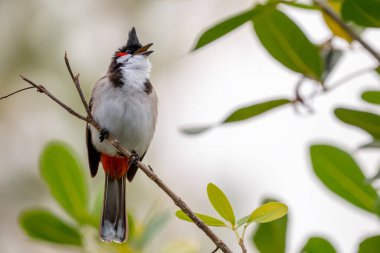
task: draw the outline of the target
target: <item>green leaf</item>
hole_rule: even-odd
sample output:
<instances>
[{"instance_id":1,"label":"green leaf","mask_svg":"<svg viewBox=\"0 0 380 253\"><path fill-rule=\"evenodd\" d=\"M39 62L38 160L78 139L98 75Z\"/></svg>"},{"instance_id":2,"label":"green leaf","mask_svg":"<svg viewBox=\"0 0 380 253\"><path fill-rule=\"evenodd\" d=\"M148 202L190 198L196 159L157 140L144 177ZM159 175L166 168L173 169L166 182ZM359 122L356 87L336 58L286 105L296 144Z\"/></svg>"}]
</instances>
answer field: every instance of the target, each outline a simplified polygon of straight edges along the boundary
<instances>
[{"instance_id":1,"label":"green leaf","mask_svg":"<svg viewBox=\"0 0 380 253\"><path fill-rule=\"evenodd\" d=\"M362 209L376 214L380 211L377 210L379 201L379 197L373 187L366 182L366 178L355 160L346 152L333 146L325 145L312 145L310 149L311 162L315 173L322 182L332 191L344 199Z\"/></svg>"},{"instance_id":2,"label":"green leaf","mask_svg":"<svg viewBox=\"0 0 380 253\"><path fill-rule=\"evenodd\" d=\"M68 213L80 223L86 223L90 216L87 209L88 205L88 192L86 182L84 176L83 169L71 148L60 142L51 142L46 146L41 155L40 160L40 171L43 178L48 185L51 193L56 200L67 213Z\"/></svg>"},{"instance_id":3,"label":"green leaf","mask_svg":"<svg viewBox=\"0 0 380 253\"><path fill-rule=\"evenodd\" d=\"M35 239L61 244L78 246L82 246L82 239L76 228L70 226L64 222L59 218L50 212L46 210L40 209L35 209L33 210L27 210L22 212L19 218L20 226L22 227L26 234Z\"/></svg>"},{"instance_id":4,"label":"green leaf","mask_svg":"<svg viewBox=\"0 0 380 253\"><path fill-rule=\"evenodd\" d=\"M228 18L220 23L210 28L201 35L197 42L195 47L193 51L198 49L208 44L221 37L242 25L247 22L258 13L260 12L260 6L259 4L256 8L240 13L232 17Z\"/></svg>"},{"instance_id":5,"label":"green leaf","mask_svg":"<svg viewBox=\"0 0 380 253\"><path fill-rule=\"evenodd\" d=\"M207 187L207 189L208 197L215 210L219 213L219 215L231 223L232 226L235 226L235 216L231 205L228 199L221 189L220 189L215 185L211 183L209 183Z\"/></svg>"},{"instance_id":6,"label":"green leaf","mask_svg":"<svg viewBox=\"0 0 380 253\"><path fill-rule=\"evenodd\" d=\"M330 242L325 239L321 237L310 237L303 249L302 248L301 253L335 253L337 252L334 247Z\"/></svg>"},{"instance_id":7,"label":"green leaf","mask_svg":"<svg viewBox=\"0 0 380 253\"><path fill-rule=\"evenodd\" d=\"M326 24L330 30L333 34L334 35L339 37L345 40L349 43L353 42L353 38L342 27L332 18L323 10L321 8L320 12L321 11L323 18ZM329 0L326 3L335 13L338 17L340 16L341 8L343 1Z\"/></svg>"},{"instance_id":8,"label":"green leaf","mask_svg":"<svg viewBox=\"0 0 380 253\"><path fill-rule=\"evenodd\" d=\"M338 108L335 110L335 114L338 119L344 122L353 126L355 126L365 131L376 139L380 139L380 117L379 115L368 112L362 111L343 108Z\"/></svg>"},{"instance_id":9,"label":"green leaf","mask_svg":"<svg viewBox=\"0 0 380 253\"><path fill-rule=\"evenodd\" d=\"M298 72L316 80L320 80L323 72L323 62L316 46L312 44L300 28L287 16L283 13L273 8L262 13L253 19L254 28L258 37L262 44L273 57L285 66L293 71Z\"/></svg>"},{"instance_id":10,"label":"green leaf","mask_svg":"<svg viewBox=\"0 0 380 253\"><path fill-rule=\"evenodd\" d=\"M360 243L358 253L379 253L380 245L380 235L378 235L366 239Z\"/></svg>"},{"instance_id":11,"label":"green leaf","mask_svg":"<svg viewBox=\"0 0 380 253\"><path fill-rule=\"evenodd\" d=\"M255 245L260 253L285 253L286 243L286 236L288 216L284 216L278 220L268 223L264 223L260 224L255 232L253 237L253 241ZM275 200L267 200L263 202L266 203L271 202Z\"/></svg>"},{"instance_id":12,"label":"green leaf","mask_svg":"<svg viewBox=\"0 0 380 253\"><path fill-rule=\"evenodd\" d=\"M361 94L363 95L361 96L363 100L369 103L376 104L376 105L380 105L380 91L367 91Z\"/></svg>"},{"instance_id":13,"label":"green leaf","mask_svg":"<svg viewBox=\"0 0 380 253\"><path fill-rule=\"evenodd\" d=\"M130 211L127 212L128 226L128 230L129 228L128 235L128 239L132 244L132 240L135 244L136 234L139 233L141 232L136 230L138 230L136 223L134 214Z\"/></svg>"},{"instance_id":14,"label":"green leaf","mask_svg":"<svg viewBox=\"0 0 380 253\"><path fill-rule=\"evenodd\" d=\"M294 1L288 1L290 2L284 1L282 1L279 3L294 7L303 9L308 10L319 10L319 7L315 5L311 5L299 3Z\"/></svg>"},{"instance_id":15,"label":"green leaf","mask_svg":"<svg viewBox=\"0 0 380 253\"><path fill-rule=\"evenodd\" d=\"M278 219L286 215L288 211L288 207L284 204L279 202L270 202L265 204L264 204L253 211L248 219L248 223L254 222L261 223L265 223L273 221Z\"/></svg>"},{"instance_id":16,"label":"green leaf","mask_svg":"<svg viewBox=\"0 0 380 253\"><path fill-rule=\"evenodd\" d=\"M261 103L256 104L241 108L235 111L226 118L223 122L224 123L240 121L248 119L257 116L273 109L280 106L291 103L292 102L288 99L275 99L277 100L272 100Z\"/></svg>"},{"instance_id":17,"label":"green leaf","mask_svg":"<svg viewBox=\"0 0 380 253\"><path fill-rule=\"evenodd\" d=\"M212 125L207 125L209 126L205 126L189 127L181 129L182 133L190 135L194 135L203 133L209 130L215 126Z\"/></svg>"},{"instance_id":18,"label":"green leaf","mask_svg":"<svg viewBox=\"0 0 380 253\"><path fill-rule=\"evenodd\" d=\"M236 223L237 227L239 227L244 224L247 223L250 216L251 215L246 215L248 216L245 216L239 219Z\"/></svg>"},{"instance_id":19,"label":"green leaf","mask_svg":"<svg viewBox=\"0 0 380 253\"><path fill-rule=\"evenodd\" d=\"M286 104L290 104L292 102L288 99L276 99L252 105L238 109L229 115L222 123L227 123L246 120L250 118L258 116L266 112ZM209 126L204 126L184 128L181 131L186 134L190 135L194 135L206 132L217 125L207 125Z\"/></svg>"},{"instance_id":20,"label":"green leaf","mask_svg":"<svg viewBox=\"0 0 380 253\"><path fill-rule=\"evenodd\" d=\"M347 0L343 3L342 10L342 15L345 20L350 20L356 23L356 24L368 27L380 27L380 0Z\"/></svg>"},{"instance_id":21,"label":"green leaf","mask_svg":"<svg viewBox=\"0 0 380 253\"><path fill-rule=\"evenodd\" d=\"M378 66L375 70L375 71L379 76L380 74L380 66Z\"/></svg>"},{"instance_id":22,"label":"green leaf","mask_svg":"<svg viewBox=\"0 0 380 253\"><path fill-rule=\"evenodd\" d=\"M195 214L196 216L207 225L210 226L222 227L226 227L226 224L222 221L218 219L204 214L196 213ZM182 210L178 210L176 213L176 216L180 219L185 220L183 221L193 222Z\"/></svg>"}]
</instances>

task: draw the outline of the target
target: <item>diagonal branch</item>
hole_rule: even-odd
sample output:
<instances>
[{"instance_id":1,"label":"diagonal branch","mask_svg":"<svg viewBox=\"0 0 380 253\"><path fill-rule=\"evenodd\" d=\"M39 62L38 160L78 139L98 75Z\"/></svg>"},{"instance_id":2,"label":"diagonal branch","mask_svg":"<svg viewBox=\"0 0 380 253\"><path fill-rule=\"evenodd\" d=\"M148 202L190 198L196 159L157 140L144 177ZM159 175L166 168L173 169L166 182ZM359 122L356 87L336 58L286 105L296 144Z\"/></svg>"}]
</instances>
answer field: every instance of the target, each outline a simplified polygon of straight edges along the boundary
<instances>
[{"instance_id":1,"label":"diagonal branch","mask_svg":"<svg viewBox=\"0 0 380 253\"><path fill-rule=\"evenodd\" d=\"M164 191L183 212L206 234L214 243L217 247L219 249L226 253L232 253L228 246L215 234L212 231L208 226L199 219L185 202L162 181L153 171L151 167L141 162L137 162L137 166L160 188ZM40 92L45 94L55 102L62 107L71 114L80 119L90 124L94 127L99 131L101 131L101 127L93 118L89 109L88 104L84 97L83 93L80 87L79 76L80 75L74 76L72 71L66 53L65 56L65 62L68 70L75 86L81 98L83 104L88 114L86 118L65 104L53 95L42 85L38 85L24 76L20 75L22 79L32 86L24 89L35 88ZM131 152L121 145L117 139L110 134L107 139L121 154L127 157L131 157ZM4 97L8 97L23 90L18 91L13 93Z\"/></svg>"},{"instance_id":2,"label":"diagonal branch","mask_svg":"<svg viewBox=\"0 0 380 253\"><path fill-rule=\"evenodd\" d=\"M31 87L27 87L16 91L4 96L0 97L0 100L7 98L17 93L21 92L25 90L37 88L32 86Z\"/></svg>"},{"instance_id":3,"label":"diagonal branch","mask_svg":"<svg viewBox=\"0 0 380 253\"><path fill-rule=\"evenodd\" d=\"M369 53L373 55L374 58L376 58L380 65L380 54L374 49L365 41L350 27L330 8L327 4L319 0L313 0L315 4L319 6L322 10L324 12L331 18L343 29L354 39L360 43Z\"/></svg>"},{"instance_id":4,"label":"diagonal branch","mask_svg":"<svg viewBox=\"0 0 380 253\"><path fill-rule=\"evenodd\" d=\"M73 83L74 83L80 97L83 105L89 117L92 117L90 108L83 94L82 90L80 86L79 78L79 74L78 73L75 77L74 75L71 68L67 55L67 52L65 52L65 54L64 58L66 66L72 79Z\"/></svg>"},{"instance_id":5,"label":"diagonal branch","mask_svg":"<svg viewBox=\"0 0 380 253\"><path fill-rule=\"evenodd\" d=\"M34 82L21 75L20 76L21 78L28 83L38 90L41 93L43 93L49 97L58 104L71 114L76 117L82 120L87 121L87 118L83 116L69 107L53 95L47 90L44 86L35 84Z\"/></svg>"}]
</instances>

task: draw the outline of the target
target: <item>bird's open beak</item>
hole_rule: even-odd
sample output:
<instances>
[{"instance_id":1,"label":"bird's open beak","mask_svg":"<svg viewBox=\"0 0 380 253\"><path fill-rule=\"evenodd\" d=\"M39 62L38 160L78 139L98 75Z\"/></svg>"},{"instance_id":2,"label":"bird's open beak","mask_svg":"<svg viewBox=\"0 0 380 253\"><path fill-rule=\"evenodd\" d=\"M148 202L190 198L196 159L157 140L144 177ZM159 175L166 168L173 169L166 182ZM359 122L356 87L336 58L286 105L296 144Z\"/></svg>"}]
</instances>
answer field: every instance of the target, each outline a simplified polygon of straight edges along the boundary
<instances>
[{"instance_id":1,"label":"bird's open beak","mask_svg":"<svg viewBox=\"0 0 380 253\"><path fill-rule=\"evenodd\" d=\"M141 55L148 56L152 53L154 52L152 51L147 51L153 44L154 43L150 43L140 48L135 51L134 55Z\"/></svg>"}]
</instances>

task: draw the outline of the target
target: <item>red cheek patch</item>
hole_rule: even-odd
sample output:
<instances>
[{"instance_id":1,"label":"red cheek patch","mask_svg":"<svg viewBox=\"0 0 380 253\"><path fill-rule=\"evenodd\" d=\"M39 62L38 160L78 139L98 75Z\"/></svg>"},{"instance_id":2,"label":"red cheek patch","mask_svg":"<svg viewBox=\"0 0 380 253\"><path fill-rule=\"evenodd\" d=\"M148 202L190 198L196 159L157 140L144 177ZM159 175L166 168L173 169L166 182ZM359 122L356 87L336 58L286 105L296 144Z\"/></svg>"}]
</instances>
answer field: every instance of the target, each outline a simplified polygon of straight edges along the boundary
<instances>
[{"instance_id":1,"label":"red cheek patch","mask_svg":"<svg viewBox=\"0 0 380 253\"><path fill-rule=\"evenodd\" d=\"M128 54L129 53L123 52L117 52L116 55L118 57L124 56Z\"/></svg>"}]
</instances>

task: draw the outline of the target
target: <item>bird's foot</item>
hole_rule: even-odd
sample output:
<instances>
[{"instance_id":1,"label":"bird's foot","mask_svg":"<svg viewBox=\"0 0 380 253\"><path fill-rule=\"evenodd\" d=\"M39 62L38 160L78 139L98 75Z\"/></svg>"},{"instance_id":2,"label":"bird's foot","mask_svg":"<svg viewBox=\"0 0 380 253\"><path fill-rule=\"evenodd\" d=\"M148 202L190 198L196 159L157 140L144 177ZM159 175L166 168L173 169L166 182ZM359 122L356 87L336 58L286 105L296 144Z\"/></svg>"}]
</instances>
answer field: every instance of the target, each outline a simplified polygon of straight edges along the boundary
<instances>
[{"instance_id":1,"label":"bird's foot","mask_svg":"<svg viewBox=\"0 0 380 253\"><path fill-rule=\"evenodd\" d=\"M108 139L109 133L109 131L107 129L103 128L102 128L100 132L99 137L100 142L103 142L107 137Z\"/></svg>"},{"instance_id":2,"label":"bird's foot","mask_svg":"<svg viewBox=\"0 0 380 253\"><path fill-rule=\"evenodd\" d=\"M136 153L137 152L133 150L131 156L129 158L129 166L134 165L136 165L137 162L141 160L139 155Z\"/></svg>"}]
</instances>

